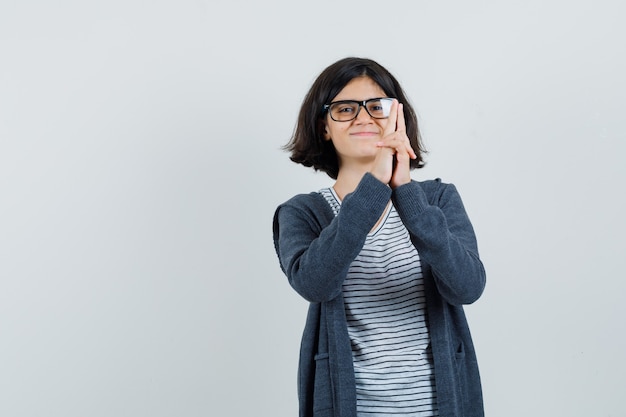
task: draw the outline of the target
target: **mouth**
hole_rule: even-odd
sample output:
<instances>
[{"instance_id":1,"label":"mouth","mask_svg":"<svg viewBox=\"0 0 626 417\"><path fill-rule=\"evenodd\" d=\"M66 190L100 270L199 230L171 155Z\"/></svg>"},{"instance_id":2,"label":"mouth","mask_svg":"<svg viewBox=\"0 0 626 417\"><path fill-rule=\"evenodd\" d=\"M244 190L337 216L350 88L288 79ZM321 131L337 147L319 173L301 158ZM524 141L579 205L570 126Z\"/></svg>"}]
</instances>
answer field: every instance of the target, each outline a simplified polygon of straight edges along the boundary
<instances>
[{"instance_id":1,"label":"mouth","mask_svg":"<svg viewBox=\"0 0 626 417\"><path fill-rule=\"evenodd\" d=\"M365 131L363 132L355 132L350 134L351 136L356 137L365 138L369 138L373 137L378 136L378 132L373 132Z\"/></svg>"}]
</instances>

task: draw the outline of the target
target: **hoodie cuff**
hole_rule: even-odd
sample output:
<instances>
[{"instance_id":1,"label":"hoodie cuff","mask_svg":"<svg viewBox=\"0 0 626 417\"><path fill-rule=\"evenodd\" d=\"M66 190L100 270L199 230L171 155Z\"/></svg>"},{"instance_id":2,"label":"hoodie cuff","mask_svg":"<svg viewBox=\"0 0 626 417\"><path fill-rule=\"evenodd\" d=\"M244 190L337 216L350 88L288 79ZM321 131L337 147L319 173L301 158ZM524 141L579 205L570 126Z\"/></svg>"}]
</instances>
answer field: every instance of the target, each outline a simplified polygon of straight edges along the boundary
<instances>
[{"instance_id":1,"label":"hoodie cuff","mask_svg":"<svg viewBox=\"0 0 626 417\"><path fill-rule=\"evenodd\" d=\"M425 210L429 205L426 195L419 183L415 181L410 181L412 182L399 186L393 190L392 199L396 209L402 218L410 218L415 217Z\"/></svg>"}]
</instances>

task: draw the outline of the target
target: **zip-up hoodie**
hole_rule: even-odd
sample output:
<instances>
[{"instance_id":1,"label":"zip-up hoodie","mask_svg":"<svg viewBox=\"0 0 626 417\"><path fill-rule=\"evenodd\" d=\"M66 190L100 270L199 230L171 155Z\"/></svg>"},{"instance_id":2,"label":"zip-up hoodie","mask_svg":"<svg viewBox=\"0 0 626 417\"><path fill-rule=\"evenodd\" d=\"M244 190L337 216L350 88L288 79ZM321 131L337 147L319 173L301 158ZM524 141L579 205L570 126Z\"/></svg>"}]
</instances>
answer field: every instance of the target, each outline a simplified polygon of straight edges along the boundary
<instances>
[{"instance_id":1,"label":"zip-up hoodie","mask_svg":"<svg viewBox=\"0 0 626 417\"><path fill-rule=\"evenodd\" d=\"M393 190L367 172L354 191L343 198L340 211L336 216L322 195L317 192L296 195L277 208L273 219L273 238L280 265L292 287L310 303L302 339L298 372L298 390L300 417L356 417L356 391L352 356L342 293L342 285L352 262L360 252L368 233L378 221L390 198L408 231L421 260L434 365L439 415L443 417L480 417L484 415L481 385L477 361L463 306L477 300L485 288L485 270L479 258L475 234L455 185L442 183L440 179L421 182L412 181Z\"/></svg>"}]
</instances>

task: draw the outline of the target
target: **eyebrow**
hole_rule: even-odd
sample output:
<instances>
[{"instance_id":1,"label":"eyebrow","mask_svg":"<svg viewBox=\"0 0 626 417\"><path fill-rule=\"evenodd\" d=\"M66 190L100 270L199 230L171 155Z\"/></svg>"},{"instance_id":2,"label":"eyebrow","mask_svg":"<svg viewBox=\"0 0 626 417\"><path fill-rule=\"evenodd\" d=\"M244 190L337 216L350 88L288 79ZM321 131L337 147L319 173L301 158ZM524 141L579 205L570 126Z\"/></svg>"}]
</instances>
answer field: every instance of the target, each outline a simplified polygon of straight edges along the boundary
<instances>
[{"instance_id":1,"label":"eyebrow","mask_svg":"<svg viewBox=\"0 0 626 417\"><path fill-rule=\"evenodd\" d=\"M372 100L373 99L377 99L390 98L392 97L382 96L374 96L376 97L372 97L361 100L355 99L337 99L331 100L331 103L342 102L346 101L357 102L361 103L364 101Z\"/></svg>"}]
</instances>

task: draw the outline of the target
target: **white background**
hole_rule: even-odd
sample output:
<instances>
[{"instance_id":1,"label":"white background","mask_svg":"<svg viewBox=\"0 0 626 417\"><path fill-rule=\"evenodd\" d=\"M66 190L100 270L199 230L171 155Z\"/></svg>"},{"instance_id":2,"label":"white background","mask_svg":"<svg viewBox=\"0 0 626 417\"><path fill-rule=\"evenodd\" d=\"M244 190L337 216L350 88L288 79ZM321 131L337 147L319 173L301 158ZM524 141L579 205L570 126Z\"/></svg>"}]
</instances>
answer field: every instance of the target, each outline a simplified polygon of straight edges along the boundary
<instances>
[{"instance_id":1,"label":"white background","mask_svg":"<svg viewBox=\"0 0 626 417\"><path fill-rule=\"evenodd\" d=\"M400 80L418 112L427 148L427 168L414 172L414 179L440 178L457 185L475 227L489 282L482 299L466 309L479 355L487 416L624 416L625 333L624 178L626 86L624 3L620 1L364 1L354 2L230 1L1 1L0 6L0 414L4 417L266 416L289 417L297 414L296 371L300 336L307 307L281 274L272 244L271 221L276 205L294 195L332 184L326 176L290 162L280 147L289 140L303 96L321 70L343 56L369 56L388 68Z\"/></svg>"}]
</instances>

